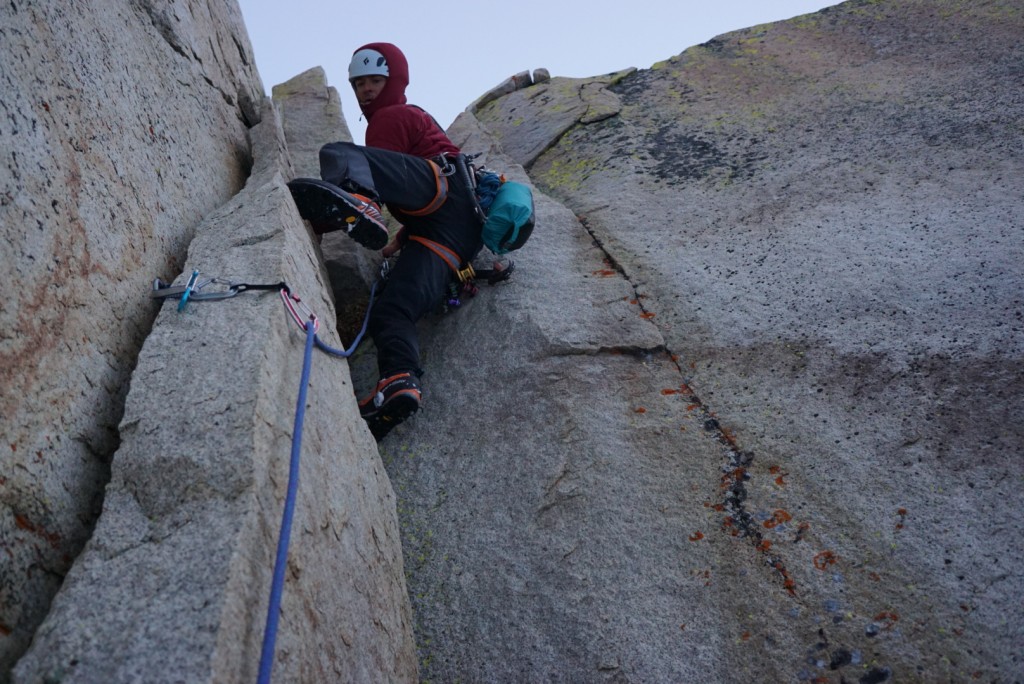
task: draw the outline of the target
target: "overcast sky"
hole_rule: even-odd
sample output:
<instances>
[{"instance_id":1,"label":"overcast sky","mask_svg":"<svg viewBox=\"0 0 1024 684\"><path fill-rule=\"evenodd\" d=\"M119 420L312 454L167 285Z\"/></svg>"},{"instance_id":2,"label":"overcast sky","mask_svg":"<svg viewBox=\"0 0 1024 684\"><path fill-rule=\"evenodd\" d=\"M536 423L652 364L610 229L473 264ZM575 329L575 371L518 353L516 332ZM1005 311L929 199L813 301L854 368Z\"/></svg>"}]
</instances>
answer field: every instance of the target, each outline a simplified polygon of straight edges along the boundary
<instances>
[{"instance_id":1,"label":"overcast sky","mask_svg":"<svg viewBox=\"0 0 1024 684\"><path fill-rule=\"evenodd\" d=\"M546 67L552 76L589 77L634 67L643 69L726 32L814 12L838 2L827 0L650 0L518 0L511 2L452 0L347 0L239 0L265 90L270 94L271 88L316 65L324 68L329 83L340 92L345 117L356 143L362 143L365 125L347 80L347 66L353 50L368 42L392 42L402 49L410 63L409 101L430 111L445 128L474 100L515 73Z\"/></svg>"}]
</instances>

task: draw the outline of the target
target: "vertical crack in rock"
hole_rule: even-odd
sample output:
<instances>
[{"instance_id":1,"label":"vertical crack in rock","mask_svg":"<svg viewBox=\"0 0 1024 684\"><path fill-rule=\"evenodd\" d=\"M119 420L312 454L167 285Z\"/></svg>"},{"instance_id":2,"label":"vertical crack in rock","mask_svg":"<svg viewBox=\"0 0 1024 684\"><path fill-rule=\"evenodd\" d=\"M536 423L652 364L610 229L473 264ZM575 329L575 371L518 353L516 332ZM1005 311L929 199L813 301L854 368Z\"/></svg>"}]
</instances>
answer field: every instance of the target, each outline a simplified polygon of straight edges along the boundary
<instances>
[{"instance_id":1,"label":"vertical crack in rock","mask_svg":"<svg viewBox=\"0 0 1024 684\"><path fill-rule=\"evenodd\" d=\"M178 20L176 16L172 18L172 10L166 9L159 9L150 2L141 3L143 9L148 15L153 25L167 44L177 53L189 60L198 59L192 50L187 50L173 23Z\"/></svg>"},{"instance_id":2,"label":"vertical crack in rock","mask_svg":"<svg viewBox=\"0 0 1024 684\"><path fill-rule=\"evenodd\" d=\"M694 411L698 411L701 415L703 428L726 448L726 460L721 467L723 473L720 482L721 501L708 505L717 512L723 513L722 528L731 535L748 539L762 557L765 565L773 570L779 577L786 592L791 596L796 597L796 584L781 557L770 552L771 543L765 539L757 520L745 507L748 496L746 483L750 478L749 469L755 458L752 452L742 449L734 434L720 423L711 409L700 398L689 384L678 356L667 345L658 350L666 353L682 378L681 391ZM633 289L636 301L643 314L650 314L631 277L618 259L609 251L596 233L588 224L586 217L578 216L580 223L590 236L594 244L605 256L607 263L627 281ZM790 514L780 509L773 512L773 518L765 522L765 526L772 527L792 520ZM801 524L793 541L801 541L807 527Z\"/></svg>"},{"instance_id":3,"label":"vertical crack in rock","mask_svg":"<svg viewBox=\"0 0 1024 684\"><path fill-rule=\"evenodd\" d=\"M665 352L682 378L679 393L689 404L688 408L700 416L702 428L725 448L725 459L721 466L717 501L704 503L721 516L721 530L731 536L746 539L753 546L764 566L777 576L785 592L794 599L799 599L797 583L781 555L772 551L773 542L765 537L764 529L770 530L791 522L794 518L783 508L774 509L770 517L761 522L747 508L748 493L747 484L751 477L750 470L755 458L754 452L743 449L733 432L721 424L713 410L703 402L690 385L679 356L666 345L656 350L644 350L648 353ZM854 655L847 648L831 645L824 627L818 629L819 640L809 649L807 660L835 672L851 663ZM584 216L576 216L580 223L590 236L595 246L604 254L607 264L630 284L634 292L634 299L643 314L652 313L644 305L642 297L632 278L620 261L608 249ZM891 668L879 664L866 671L859 681L879 684L889 680L893 674ZM800 522L790 540L794 544L803 542L809 529L809 523ZM835 561L831 552L822 552L815 556L814 562L816 567L823 569Z\"/></svg>"}]
</instances>

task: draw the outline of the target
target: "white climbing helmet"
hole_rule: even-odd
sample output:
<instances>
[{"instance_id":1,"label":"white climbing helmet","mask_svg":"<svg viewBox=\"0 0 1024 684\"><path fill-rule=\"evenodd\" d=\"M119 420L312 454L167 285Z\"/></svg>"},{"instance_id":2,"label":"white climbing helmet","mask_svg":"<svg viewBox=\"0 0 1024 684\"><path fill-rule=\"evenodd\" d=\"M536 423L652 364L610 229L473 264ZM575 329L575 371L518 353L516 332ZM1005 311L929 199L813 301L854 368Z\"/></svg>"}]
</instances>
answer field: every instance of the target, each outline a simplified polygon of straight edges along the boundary
<instances>
[{"instance_id":1,"label":"white climbing helmet","mask_svg":"<svg viewBox=\"0 0 1024 684\"><path fill-rule=\"evenodd\" d=\"M389 76L389 70L386 57L377 50L369 49L361 49L354 53L349 66L349 81L365 76L376 75L387 77Z\"/></svg>"}]
</instances>

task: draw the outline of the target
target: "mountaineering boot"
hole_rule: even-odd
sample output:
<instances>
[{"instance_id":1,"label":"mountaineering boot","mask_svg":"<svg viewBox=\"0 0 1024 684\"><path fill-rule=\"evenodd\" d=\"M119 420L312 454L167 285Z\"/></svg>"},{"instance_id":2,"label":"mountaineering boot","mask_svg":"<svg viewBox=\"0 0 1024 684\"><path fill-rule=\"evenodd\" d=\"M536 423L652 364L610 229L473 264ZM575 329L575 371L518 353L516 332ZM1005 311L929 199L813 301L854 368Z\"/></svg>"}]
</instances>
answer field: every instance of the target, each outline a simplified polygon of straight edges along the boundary
<instances>
[{"instance_id":1,"label":"mountaineering boot","mask_svg":"<svg viewBox=\"0 0 1024 684\"><path fill-rule=\"evenodd\" d=\"M296 178L287 184L302 218L310 222L315 233L319 235L339 230L343 230L358 243L370 249L377 250L382 248L388 243L389 237L379 206L368 198L348 192L337 186L322 180L310 178Z\"/></svg>"},{"instance_id":2,"label":"mountaineering boot","mask_svg":"<svg viewBox=\"0 0 1024 684\"><path fill-rule=\"evenodd\" d=\"M381 379L378 383L374 394L360 402L359 406L361 415L367 423L376 440L379 441L392 429L415 413L420 407L422 395L415 375L408 372L400 372Z\"/></svg>"}]
</instances>

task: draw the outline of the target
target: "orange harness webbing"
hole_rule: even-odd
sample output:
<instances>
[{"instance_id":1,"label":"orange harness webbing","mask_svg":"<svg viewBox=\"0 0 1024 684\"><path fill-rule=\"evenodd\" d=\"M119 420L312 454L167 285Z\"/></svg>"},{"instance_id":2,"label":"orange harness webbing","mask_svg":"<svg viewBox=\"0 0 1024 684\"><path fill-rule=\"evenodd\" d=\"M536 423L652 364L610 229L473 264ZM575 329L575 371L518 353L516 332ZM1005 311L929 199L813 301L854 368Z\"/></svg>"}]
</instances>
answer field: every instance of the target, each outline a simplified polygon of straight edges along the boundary
<instances>
[{"instance_id":1,"label":"orange harness webbing","mask_svg":"<svg viewBox=\"0 0 1024 684\"><path fill-rule=\"evenodd\" d=\"M411 235L408 239L418 242L426 247L445 262L455 274L459 281L464 283L475 279L475 273L471 264L466 264L464 268L459 268L462 262L459 256L451 249L435 241L416 235Z\"/></svg>"},{"instance_id":2,"label":"orange harness webbing","mask_svg":"<svg viewBox=\"0 0 1024 684\"><path fill-rule=\"evenodd\" d=\"M439 165L431 160L426 160L430 164L435 178L436 192L435 196L427 205L420 209L416 210L411 210L401 209L402 213L412 216L423 216L428 215L436 211L443 205L446 200L448 191L448 182L447 177L442 174Z\"/></svg>"}]
</instances>

